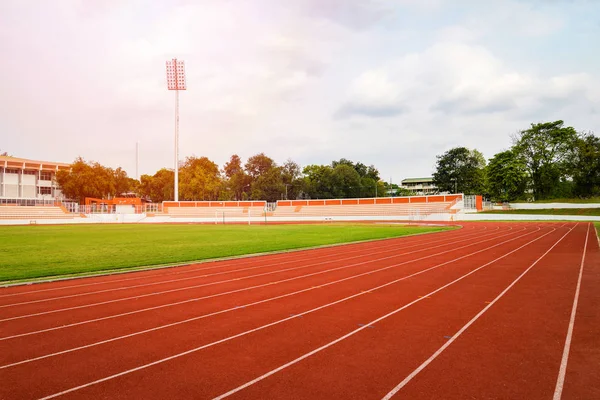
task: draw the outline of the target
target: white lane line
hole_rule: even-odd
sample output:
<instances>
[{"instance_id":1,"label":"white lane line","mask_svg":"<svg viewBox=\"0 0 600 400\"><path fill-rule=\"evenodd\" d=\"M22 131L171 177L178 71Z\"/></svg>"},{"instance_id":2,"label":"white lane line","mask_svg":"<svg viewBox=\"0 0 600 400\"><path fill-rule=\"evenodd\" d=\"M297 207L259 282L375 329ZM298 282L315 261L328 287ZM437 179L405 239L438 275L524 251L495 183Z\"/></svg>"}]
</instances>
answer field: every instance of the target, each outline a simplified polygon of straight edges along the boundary
<instances>
[{"instance_id":1,"label":"white lane line","mask_svg":"<svg viewBox=\"0 0 600 400\"><path fill-rule=\"evenodd\" d=\"M319 252L345 246L350 246L355 247L366 244L366 242L357 242L316 248L300 249L295 249L274 254L264 254L250 255L246 257L218 260L203 260L191 261L186 264L160 267L160 266L151 267L147 269L123 271L116 271L115 274L140 273L158 270L164 271L165 273L150 274L138 277L133 277L97 282L92 282L78 285L64 286L21 292L10 293L6 294L0 294L0 298L11 297L22 295L33 294L60 290L107 284L136 280L164 277L171 275L185 274L213 269L220 269L237 265L251 264L260 261L256 259L266 257L268 262L276 261L282 258L284 259L295 253ZM395 241L399 239L421 239L425 234L419 233L392 238L378 239L374 240L383 244L390 241ZM205 265L213 263L219 265L214 265L200 268L180 269L184 267L190 266L197 263ZM465 233L457 237L465 237L470 236L469 230L473 230L476 227L472 226L457 232ZM376 246L377 250L398 246L398 243ZM345 251L346 254L364 251L364 249L360 248L349 251ZM83 278L100 278L108 275L91 275ZM297 261L327 257L327 255L322 256L299 259ZM447 234L454 231L438 231L431 234ZM410 242L407 244L421 244L427 240L415 242ZM480 230L487 230L487 225ZM277 263L272 263L271 265L277 265ZM404 249L407 247L402 247L399 249Z\"/></svg>"},{"instance_id":2,"label":"white lane line","mask_svg":"<svg viewBox=\"0 0 600 400\"><path fill-rule=\"evenodd\" d=\"M302 269L314 266L343 261L343 258L338 260L328 261L280 270L225 280L196 285L177 288L163 291L137 295L100 302L81 305L35 313L0 319L0 322L3 322L67 311L120 302L128 300L137 299L193 289L249 279L269 275L296 270ZM417 253L439 247L443 247L452 244L470 240L470 239L446 243L436 246L429 247L425 249L418 249L410 252L395 254L390 256L369 260L365 262L357 263L350 265L353 266L362 265L384 260L395 258L410 254ZM468 247L480 243L487 241L494 240L500 237L511 235L512 231L510 233L478 242L473 242L465 246L459 247L460 248ZM347 268L351 266L345 266L324 271L328 272L332 270ZM493 234L481 236L482 237L493 236ZM446 251L446 252L453 251L458 248ZM436 254L443 254L443 252Z\"/></svg>"},{"instance_id":3,"label":"white lane line","mask_svg":"<svg viewBox=\"0 0 600 400\"><path fill-rule=\"evenodd\" d=\"M35 361L80 350L142 334L159 330L166 328L183 324L212 316L260 304L294 295L316 289L321 288L367 275L403 265L410 262L407 262L382 268L378 270L370 271L360 274L304 289L294 292L254 302L207 314L168 324L121 336L53 353L1 366L0 369L3 369ZM397 279L371 289L361 290L361 294L370 293L375 290L385 287L443 266L486 251L496 247L529 235L538 231L534 231L483 249L428 268ZM550 230L546 235L552 232Z\"/></svg>"},{"instance_id":4,"label":"white lane line","mask_svg":"<svg viewBox=\"0 0 600 400\"><path fill-rule=\"evenodd\" d=\"M526 274L541 260L565 238L575 227L569 229L566 233L520 275L494 299L468 322L430 357L412 372L401 382L382 398L382 400L389 400L400 390L405 386L418 374L434 360L478 319L502 297Z\"/></svg>"},{"instance_id":5,"label":"white lane line","mask_svg":"<svg viewBox=\"0 0 600 400\"><path fill-rule=\"evenodd\" d=\"M70 393L138 371L175 359L197 352L206 348L238 338L282 323L320 310L366 294L364 291L347 297L280 320L215 341L168 357L115 374L84 384L41 398L40 400L45 400L58 397L62 395ZM431 295L463 279L484 267L493 263L555 231L554 227L551 231L492 261L433 291L426 295ZM420 301L420 299L418 299L386 315L368 323L343 337L336 340L335 343L362 330L373 324L382 320ZM391 285L396 282L390 282L370 290L372 291L382 287ZM334 344L332 341L327 347ZM424 272L420 272L415 274L419 274ZM405 276L403 279L409 278Z\"/></svg>"},{"instance_id":6,"label":"white lane line","mask_svg":"<svg viewBox=\"0 0 600 400\"><path fill-rule=\"evenodd\" d=\"M300 279L322 274L333 271L354 267L360 265L366 265L379 260L368 261L316 272L269 283L247 287L230 291L205 296L146 308L108 316L58 326L4 337L0 338L0 341L63 329L86 324L105 320L144 312L183 304L245 291ZM396 264L367 272L353 276L357 277L393 268L425 259L446 253L447 251ZM514 240L535 233L535 231L519 236L513 239ZM500 238L508 235L508 234L497 237ZM457 249L459 249L469 246L464 246Z\"/></svg>"},{"instance_id":7,"label":"white lane line","mask_svg":"<svg viewBox=\"0 0 600 400\"><path fill-rule=\"evenodd\" d=\"M562 357L558 376L553 398L553 400L561 400L565 378L571 343L575 320L582 278L585 257L590 229L590 224L588 224L582 257L581 260L580 268L573 304L566 338Z\"/></svg>"},{"instance_id":8,"label":"white lane line","mask_svg":"<svg viewBox=\"0 0 600 400\"><path fill-rule=\"evenodd\" d=\"M332 254L323 256L298 259L294 259L286 261L237 269L218 272L207 274L167 280L161 281L107 289L73 294L27 301L15 303L0 305L0 308L8 308L23 305L39 303L56 300L87 296L97 294L127 290L135 288L145 287L165 284L170 283L216 276L258 269L263 269L271 266L302 262L309 260L311 261L324 258L333 257L337 254ZM344 253L346 254L359 252L363 253L358 255L336 260L341 261L369 256L375 254L380 254L419 246L423 243L418 243L413 245L404 247L396 245L381 247L390 249L378 251L372 251L366 256L363 250L349 251ZM314 263L303 267L319 265ZM437 243L445 239L432 242ZM377 247L373 250L379 250ZM286 271L290 269L279 270Z\"/></svg>"},{"instance_id":9,"label":"white lane line","mask_svg":"<svg viewBox=\"0 0 600 400\"><path fill-rule=\"evenodd\" d=\"M485 264L433 291L409 303L362 326L349 333L334 340L281 366L270 371L227 392L216 397L212 400L220 400L238 392L301 361L344 340L367 328L389 317L398 313L403 310L448 287L474 273L508 256L551 233L557 230L553 227L551 231L505 254L500 257Z\"/></svg>"}]
</instances>

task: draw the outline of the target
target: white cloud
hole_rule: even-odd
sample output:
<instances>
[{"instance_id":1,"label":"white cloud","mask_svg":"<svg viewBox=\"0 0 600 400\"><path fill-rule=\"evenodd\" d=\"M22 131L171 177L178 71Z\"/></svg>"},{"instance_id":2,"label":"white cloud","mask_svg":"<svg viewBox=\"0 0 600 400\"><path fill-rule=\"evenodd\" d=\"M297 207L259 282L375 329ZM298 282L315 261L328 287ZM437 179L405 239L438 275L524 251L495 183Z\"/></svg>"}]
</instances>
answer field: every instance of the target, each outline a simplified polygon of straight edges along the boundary
<instances>
[{"instance_id":1,"label":"white cloud","mask_svg":"<svg viewBox=\"0 0 600 400\"><path fill-rule=\"evenodd\" d=\"M21 157L71 161L78 155L133 172L135 141L141 141L141 172L152 173L164 166L172 166L173 94L166 90L164 61L173 57L186 60L188 90L181 94L181 155L206 155L221 165L233 152L245 157L263 151L280 162L290 157L301 163L326 163L342 156L378 166L383 175L401 177L430 174L436 155L454 145L478 147L489 157L509 144L509 134L539 120L562 119L580 129L599 130L599 61L574 39L569 41L570 61L585 57L587 63L569 63L553 44L575 23L564 7L543 2L506 0L497 2L430 0L300 0L289 2L272 0L145 2L139 0L91 2L79 0L48 2L39 0L8 0L0 2L0 51L4 56L0 71L3 77L20 77L0 80L0 132L2 149ZM547 46L548 53L510 59L507 48L524 45L534 48ZM600 31L590 18L578 18L576 23L586 25L588 36Z\"/></svg>"}]
</instances>

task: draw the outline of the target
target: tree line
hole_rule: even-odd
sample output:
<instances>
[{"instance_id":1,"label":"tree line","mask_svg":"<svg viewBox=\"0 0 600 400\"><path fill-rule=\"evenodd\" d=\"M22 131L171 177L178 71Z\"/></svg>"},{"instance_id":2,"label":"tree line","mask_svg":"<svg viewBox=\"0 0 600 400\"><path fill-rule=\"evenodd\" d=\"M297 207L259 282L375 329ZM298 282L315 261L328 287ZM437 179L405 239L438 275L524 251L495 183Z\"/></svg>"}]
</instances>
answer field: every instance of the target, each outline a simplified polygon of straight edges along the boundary
<instances>
[{"instance_id":1,"label":"tree line","mask_svg":"<svg viewBox=\"0 0 600 400\"><path fill-rule=\"evenodd\" d=\"M187 157L179 166L179 197L180 201L220 200L264 200L272 202L284 199L319 199L385 196L390 185L381 181L378 170L373 166L345 159L335 160L327 165L308 165L303 168L293 160L289 159L280 165L262 152L248 158L245 163L235 153L221 168L214 162L206 157ZM139 181L128 177L124 170L107 168L96 162L87 162L79 157L71 166L71 171L58 171L56 178L57 182L66 198L82 203L86 197L105 198L117 197L126 193L134 193L138 196L154 202L160 202L174 199L174 170L162 168L153 175L142 175ZM413 194L404 190L402 194ZM398 192L398 185L393 185Z\"/></svg>"},{"instance_id":2,"label":"tree line","mask_svg":"<svg viewBox=\"0 0 600 400\"><path fill-rule=\"evenodd\" d=\"M600 139L589 132L578 132L572 127L566 126L562 120L552 122L536 123L512 136L512 147L495 155L487 162L479 150L457 147L437 156L436 168L433 176L435 185L442 191L470 194L482 194L494 201L541 200L578 197L585 198L600 195Z\"/></svg>"},{"instance_id":3,"label":"tree line","mask_svg":"<svg viewBox=\"0 0 600 400\"><path fill-rule=\"evenodd\" d=\"M600 139L591 133L579 132L560 121L536 123L512 136L512 147L496 154L488 161L479 150L462 147L453 148L437 156L433 179L440 192L451 193L480 194L494 201L535 200L576 197L600 196ZM413 195L414 193L383 181L374 165L368 165L343 158L324 165L313 164L302 167L290 158L280 165L262 152L248 158L245 163L236 153L221 167L206 157L189 156L179 165L179 197L181 201L220 200L265 200L270 202L283 199L319 199L388 196L391 188L396 195ZM174 170L164 168L151 175L142 175L139 181L128 177L124 170L107 168L96 162L88 162L78 157L68 171L57 171L56 180L66 198L82 203L86 197L112 198L129 192L155 203L174 199Z\"/></svg>"}]
</instances>

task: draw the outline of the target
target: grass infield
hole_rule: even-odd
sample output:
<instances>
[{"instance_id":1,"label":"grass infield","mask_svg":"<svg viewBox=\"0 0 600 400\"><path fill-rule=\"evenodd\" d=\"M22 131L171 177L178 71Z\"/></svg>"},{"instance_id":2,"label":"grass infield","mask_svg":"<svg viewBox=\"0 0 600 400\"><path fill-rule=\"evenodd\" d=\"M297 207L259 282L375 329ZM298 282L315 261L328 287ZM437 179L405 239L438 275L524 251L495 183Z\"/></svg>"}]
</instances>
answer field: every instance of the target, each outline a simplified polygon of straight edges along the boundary
<instances>
[{"instance_id":1,"label":"grass infield","mask_svg":"<svg viewBox=\"0 0 600 400\"><path fill-rule=\"evenodd\" d=\"M533 202L536 203L542 204L545 203L600 203L600 197L593 197L584 199L576 198L561 198L545 200L540 200ZM519 203L519 201L515 201L515 203Z\"/></svg>"},{"instance_id":2,"label":"grass infield","mask_svg":"<svg viewBox=\"0 0 600 400\"><path fill-rule=\"evenodd\" d=\"M0 226L0 282L25 280L36 278L95 273L103 271L149 266L168 265L203 260L350 242L388 238L451 229L447 227L431 226L410 226L386 224L266 225L112 225Z\"/></svg>"}]
</instances>

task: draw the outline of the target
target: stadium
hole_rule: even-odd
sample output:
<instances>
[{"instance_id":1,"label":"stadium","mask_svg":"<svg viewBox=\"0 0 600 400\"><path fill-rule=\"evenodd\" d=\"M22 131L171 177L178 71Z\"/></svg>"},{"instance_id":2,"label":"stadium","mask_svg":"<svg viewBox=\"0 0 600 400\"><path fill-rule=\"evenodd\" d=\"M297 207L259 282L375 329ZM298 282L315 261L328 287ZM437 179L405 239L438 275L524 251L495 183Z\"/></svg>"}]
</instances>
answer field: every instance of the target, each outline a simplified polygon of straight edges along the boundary
<instances>
[{"instance_id":1,"label":"stadium","mask_svg":"<svg viewBox=\"0 0 600 400\"><path fill-rule=\"evenodd\" d=\"M567 398L589 398L596 376L588 362L590 341L573 331L575 310L580 312L576 327L594 330L599 321L593 318L597 293L592 276L600 266L600 248L594 227L588 222L465 222L460 219L482 209L481 197L461 194L316 200L240 201L166 201L146 204L138 198L86 199L85 205L66 201L55 183L55 173L70 165L3 157L0 222L12 225L0 229L0 240L9 244L0 274L6 285L0 292L0 367L3 377L1 398L54 398L58 397L163 398L170 396L219 399L240 394L245 398L372 398L404 396L450 398L487 396L504 377L516 375L535 381L547 379L547 385L502 385L512 397L538 398L541 388L552 389L557 366L569 364L569 369L559 369L558 385L565 385ZM479 374L481 360L495 369L478 377L485 386L456 387L467 369ZM361 353L359 364L347 356ZM557 288L539 293L540 285ZM28 243L28 237L36 237L35 247ZM555 368L538 366L539 359ZM553 337L566 337L566 345Z\"/></svg>"},{"instance_id":2,"label":"stadium","mask_svg":"<svg viewBox=\"0 0 600 400\"><path fill-rule=\"evenodd\" d=\"M0 101L0 399L298 399L423 400L505 399L600 400L600 137L598 55L591 50L600 32L596 2L531 2L520 0L485 2L354 0L112 2L4 0L0 6L0 45L4 78Z\"/></svg>"}]
</instances>

